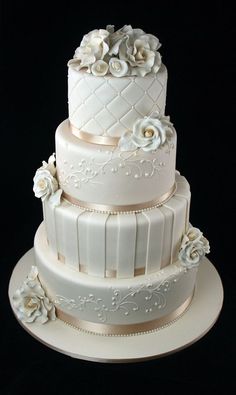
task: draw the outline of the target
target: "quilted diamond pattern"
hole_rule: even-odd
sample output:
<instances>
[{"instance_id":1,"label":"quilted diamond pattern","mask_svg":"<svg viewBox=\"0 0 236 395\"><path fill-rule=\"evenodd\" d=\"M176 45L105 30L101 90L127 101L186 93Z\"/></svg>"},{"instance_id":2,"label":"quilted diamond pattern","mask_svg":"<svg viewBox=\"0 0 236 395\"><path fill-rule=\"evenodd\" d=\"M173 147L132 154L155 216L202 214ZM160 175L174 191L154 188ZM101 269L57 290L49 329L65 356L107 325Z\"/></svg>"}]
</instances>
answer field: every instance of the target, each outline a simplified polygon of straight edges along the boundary
<instances>
[{"instance_id":1,"label":"quilted diamond pattern","mask_svg":"<svg viewBox=\"0 0 236 395\"><path fill-rule=\"evenodd\" d=\"M148 75L144 77L127 77L117 78L110 76L100 77L96 77L85 72L77 72L69 67L68 91L69 103L69 117L72 124L81 130L92 134L114 136L119 137L122 133L128 129L132 129L133 123L139 118L148 115L154 111L158 111L164 113L165 108L166 96L167 72L164 64L160 71L155 75Z\"/></svg>"},{"instance_id":2,"label":"quilted diamond pattern","mask_svg":"<svg viewBox=\"0 0 236 395\"><path fill-rule=\"evenodd\" d=\"M131 106L124 100L120 100L120 98L121 97L117 96L107 105L107 109L115 116L116 116L116 120L119 121L119 120L123 115L129 111Z\"/></svg>"},{"instance_id":3,"label":"quilted diamond pattern","mask_svg":"<svg viewBox=\"0 0 236 395\"><path fill-rule=\"evenodd\" d=\"M133 104L133 107L142 96L143 96L144 92L135 82L133 85L132 83L132 89L130 85L121 92L121 94L122 98L132 106Z\"/></svg>"}]
</instances>

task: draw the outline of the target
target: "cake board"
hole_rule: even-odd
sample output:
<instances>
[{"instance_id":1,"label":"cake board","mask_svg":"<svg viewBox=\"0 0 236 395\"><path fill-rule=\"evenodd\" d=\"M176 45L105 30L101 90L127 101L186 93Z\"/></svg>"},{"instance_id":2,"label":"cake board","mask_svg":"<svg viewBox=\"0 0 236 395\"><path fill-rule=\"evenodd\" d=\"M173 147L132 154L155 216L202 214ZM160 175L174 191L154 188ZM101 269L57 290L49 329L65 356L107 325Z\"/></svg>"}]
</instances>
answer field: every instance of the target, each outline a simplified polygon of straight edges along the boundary
<instances>
[{"instance_id":1,"label":"cake board","mask_svg":"<svg viewBox=\"0 0 236 395\"><path fill-rule=\"evenodd\" d=\"M182 316L174 322L164 327L148 333L125 336L104 336L85 332L74 328L59 320L51 321L43 325L37 324L28 324L18 321L26 331L36 339L50 348L74 358L106 363L122 363L137 362L162 357L181 350L196 342L210 330L216 321L222 308L223 300L223 286L219 275L212 263L205 257L204 262L200 265L197 278L194 295L191 304ZM9 284L9 298L14 314L16 315L12 300L15 290L20 287L29 272L31 267L34 262L34 249L32 248L19 260L14 269Z\"/></svg>"}]
</instances>

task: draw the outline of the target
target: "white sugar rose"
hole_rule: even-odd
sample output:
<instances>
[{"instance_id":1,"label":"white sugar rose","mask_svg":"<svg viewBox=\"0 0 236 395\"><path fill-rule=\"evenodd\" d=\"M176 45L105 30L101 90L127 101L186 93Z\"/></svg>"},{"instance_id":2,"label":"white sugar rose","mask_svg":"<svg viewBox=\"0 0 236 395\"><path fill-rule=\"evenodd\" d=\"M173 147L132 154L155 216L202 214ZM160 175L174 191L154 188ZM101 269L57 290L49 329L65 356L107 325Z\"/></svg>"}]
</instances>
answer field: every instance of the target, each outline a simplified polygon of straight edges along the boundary
<instances>
[{"instance_id":1,"label":"white sugar rose","mask_svg":"<svg viewBox=\"0 0 236 395\"><path fill-rule=\"evenodd\" d=\"M157 73L159 70L162 64L162 61L161 56L159 52L156 52L155 55L154 63L151 71L154 73Z\"/></svg>"},{"instance_id":2,"label":"white sugar rose","mask_svg":"<svg viewBox=\"0 0 236 395\"><path fill-rule=\"evenodd\" d=\"M48 298L45 293L38 278L38 271L36 267L32 265L31 271L24 282L22 286L17 290L13 296L13 304L15 308L18 319L26 323L30 323L35 322L43 324L50 320L56 320L55 308L52 302Z\"/></svg>"},{"instance_id":3,"label":"white sugar rose","mask_svg":"<svg viewBox=\"0 0 236 395\"><path fill-rule=\"evenodd\" d=\"M86 67L89 73L91 70L91 66L98 60L103 60L105 55L109 52L109 47L107 41L109 34L108 30L102 29L97 29L90 32L84 36L79 47L75 50L74 58L67 63L70 67L72 65L75 69L79 70Z\"/></svg>"},{"instance_id":4,"label":"white sugar rose","mask_svg":"<svg viewBox=\"0 0 236 395\"><path fill-rule=\"evenodd\" d=\"M128 25L123 26L122 28L116 31L114 31L114 26L112 25L108 25L106 29L110 32L109 41L109 55L118 55L119 53L119 49L121 44L124 40L129 38L128 34L130 34L131 35L133 31L132 26Z\"/></svg>"},{"instance_id":5,"label":"white sugar rose","mask_svg":"<svg viewBox=\"0 0 236 395\"><path fill-rule=\"evenodd\" d=\"M110 59L109 64L109 70L112 75L116 77L120 77L124 76L128 74L128 65L125 61L117 59L117 58L114 57Z\"/></svg>"},{"instance_id":6,"label":"white sugar rose","mask_svg":"<svg viewBox=\"0 0 236 395\"><path fill-rule=\"evenodd\" d=\"M128 131L122 136L119 142L119 147L121 151L133 151L137 149L141 149L144 151L151 151L155 150L164 145L168 137L170 137L173 133L173 126L168 117L155 113L152 116L146 117L142 119L138 119L134 124L132 132Z\"/></svg>"},{"instance_id":7,"label":"white sugar rose","mask_svg":"<svg viewBox=\"0 0 236 395\"><path fill-rule=\"evenodd\" d=\"M34 184L33 189L35 196L44 200L50 195L55 193L58 189L58 183L56 179L52 175L49 170L45 170L41 168L37 170L35 175L33 179Z\"/></svg>"},{"instance_id":8,"label":"white sugar rose","mask_svg":"<svg viewBox=\"0 0 236 395\"><path fill-rule=\"evenodd\" d=\"M159 69L161 65L161 59L160 54L156 51L161 47L159 40L154 36L150 34L146 34L143 30L139 29L134 29L130 26L126 26L119 31L121 36L113 46L115 48L115 52L113 48L113 53L115 53L118 47L119 58L128 62L131 67L131 75L143 76L152 71L156 73Z\"/></svg>"},{"instance_id":9,"label":"white sugar rose","mask_svg":"<svg viewBox=\"0 0 236 395\"><path fill-rule=\"evenodd\" d=\"M200 230L196 228L190 228L183 238L179 252L179 259L182 265L187 268L191 268L199 266L201 260L206 254L210 252L210 248L208 240L205 238Z\"/></svg>"},{"instance_id":10,"label":"white sugar rose","mask_svg":"<svg viewBox=\"0 0 236 395\"><path fill-rule=\"evenodd\" d=\"M56 174L55 157L55 153L49 157L48 162L43 161L41 167L37 170L33 179L34 184L33 189L34 193L37 198L41 198L43 202L47 197L50 197L50 201L54 207L60 205L61 194L62 196L62 190L57 188L59 187L57 179L55 178Z\"/></svg>"},{"instance_id":11,"label":"white sugar rose","mask_svg":"<svg viewBox=\"0 0 236 395\"><path fill-rule=\"evenodd\" d=\"M102 76L106 75L109 67L107 63L106 62L102 60L97 60L91 67L91 71L93 75L98 76Z\"/></svg>"},{"instance_id":12,"label":"white sugar rose","mask_svg":"<svg viewBox=\"0 0 236 395\"><path fill-rule=\"evenodd\" d=\"M52 174L50 175L55 176L56 172L56 168L55 163L56 159L55 158L55 153L54 153L49 157L48 162L44 161L43 160L41 169L47 170Z\"/></svg>"}]
</instances>

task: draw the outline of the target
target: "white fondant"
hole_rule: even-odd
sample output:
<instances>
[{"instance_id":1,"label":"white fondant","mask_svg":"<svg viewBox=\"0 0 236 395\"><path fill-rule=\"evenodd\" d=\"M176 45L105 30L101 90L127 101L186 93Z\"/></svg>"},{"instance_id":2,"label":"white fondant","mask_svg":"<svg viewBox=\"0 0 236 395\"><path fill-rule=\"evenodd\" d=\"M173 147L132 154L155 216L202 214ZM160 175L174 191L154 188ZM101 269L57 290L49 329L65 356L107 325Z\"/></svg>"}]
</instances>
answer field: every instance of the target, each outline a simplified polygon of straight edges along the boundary
<instances>
[{"instance_id":1,"label":"white fondant","mask_svg":"<svg viewBox=\"0 0 236 395\"><path fill-rule=\"evenodd\" d=\"M180 264L170 265L162 270L146 276L138 276L131 279L108 279L96 278L76 271L64 265L54 257L47 245L46 241L45 232L42 224L38 230L35 237L35 253L36 261L39 271L40 280L57 307L75 317L79 319L100 323L117 324L127 324L140 323L159 318L170 313L180 306L193 292L196 277L197 269L186 270Z\"/></svg>"},{"instance_id":2,"label":"white fondant","mask_svg":"<svg viewBox=\"0 0 236 395\"><path fill-rule=\"evenodd\" d=\"M128 278L133 277L134 273L135 265L135 258L136 240L137 228L136 223L137 225L136 215L133 213L131 213L123 216L121 215L118 216L118 224L119 230L117 242L117 263L116 261L117 266L116 271L117 269L117 278Z\"/></svg>"},{"instance_id":3,"label":"white fondant","mask_svg":"<svg viewBox=\"0 0 236 395\"><path fill-rule=\"evenodd\" d=\"M142 268L146 274L152 273L178 260L178 254L183 234L189 225L189 220L188 216L190 195L189 186L185 178L176 174L177 189L176 194L166 203L161 207L137 213L110 215L105 213L88 212L65 201L57 208L53 208L49 204L45 204L44 217L49 248L54 252L54 256L60 255L64 257L64 264L73 266L79 270L82 265L87 273L94 276L104 277L107 271L116 271L117 278L133 277L136 270Z\"/></svg>"},{"instance_id":4,"label":"white fondant","mask_svg":"<svg viewBox=\"0 0 236 395\"><path fill-rule=\"evenodd\" d=\"M127 130L131 130L135 121L156 111L160 113L164 114L165 110L166 97L167 75L166 67L163 64L157 74L149 74L144 77L128 76L118 78L111 75L101 76L95 76L83 70L78 71L70 67L68 73L68 88L69 118L72 124L82 131L96 135L119 137Z\"/></svg>"},{"instance_id":5,"label":"white fondant","mask_svg":"<svg viewBox=\"0 0 236 395\"><path fill-rule=\"evenodd\" d=\"M120 227L119 226L119 216L117 215L110 215L107 217L106 228L106 242L105 246L106 252L106 267L110 269L108 270L115 271L116 271L117 267L118 256L117 239L118 241Z\"/></svg>"},{"instance_id":6,"label":"white fondant","mask_svg":"<svg viewBox=\"0 0 236 395\"><path fill-rule=\"evenodd\" d=\"M100 204L123 205L142 203L155 199L170 191L174 184L175 180L176 134L174 130L172 136L166 142L166 144L155 151L147 152L140 150L132 152L121 152L118 147L106 146L88 143L81 140L74 136L71 132L68 121L64 121L57 129L56 136L57 174L60 187L62 189L71 196L82 201Z\"/></svg>"},{"instance_id":7,"label":"white fondant","mask_svg":"<svg viewBox=\"0 0 236 395\"><path fill-rule=\"evenodd\" d=\"M105 277L106 263L105 249L106 237L106 226L107 216L100 216L99 213L93 213L91 219L92 227L89 223L88 229L87 240L86 244L88 252L88 264L84 263L88 269L88 273L90 273L96 276ZM93 245L90 244L91 241L93 241ZM100 263L98 265L98 258Z\"/></svg>"},{"instance_id":8,"label":"white fondant","mask_svg":"<svg viewBox=\"0 0 236 395\"><path fill-rule=\"evenodd\" d=\"M148 223L148 231L147 244L144 250L146 252L145 267L145 272L148 274L158 270L162 267L163 240L163 231L165 224L165 219L163 215L159 209L143 212L143 215L146 219ZM144 244L140 241L141 246Z\"/></svg>"}]
</instances>

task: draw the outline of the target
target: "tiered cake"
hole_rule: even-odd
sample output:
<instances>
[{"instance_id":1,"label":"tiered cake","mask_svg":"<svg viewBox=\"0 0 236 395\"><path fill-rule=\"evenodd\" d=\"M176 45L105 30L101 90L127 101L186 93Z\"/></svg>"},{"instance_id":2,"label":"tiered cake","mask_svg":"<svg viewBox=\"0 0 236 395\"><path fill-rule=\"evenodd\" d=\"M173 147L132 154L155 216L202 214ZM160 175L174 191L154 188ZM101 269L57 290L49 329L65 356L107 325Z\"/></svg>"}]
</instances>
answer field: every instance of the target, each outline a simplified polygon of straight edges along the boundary
<instances>
[{"instance_id":1,"label":"tiered cake","mask_svg":"<svg viewBox=\"0 0 236 395\"><path fill-rule=\"evenodd\" d=\"M115 32L113 25L105 29L94 30L84 37L72 60L68 64L69 70L68 81L69 119L61 123L56 132L56 167L54 154L38 169L34 178L34 190L36 197L42 198L44 219L35 236L35 264L21 288L14 294L14 302L19 318L24 321L44 323L51 319L60 319L80 329L108 335L124 335L152 330L170 323L184 313L193 295L198 266L203 256L209 252L209 244L198 229L189 226L190 195L189 184L175 169L176 147L176 131L165 113L167 72L158 51L160 44L158 38L127 25Z\"/></svg>"}]
</instances>

